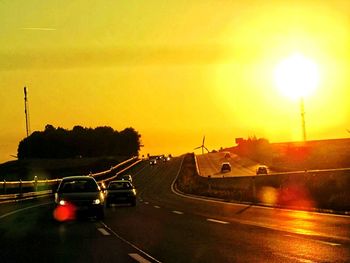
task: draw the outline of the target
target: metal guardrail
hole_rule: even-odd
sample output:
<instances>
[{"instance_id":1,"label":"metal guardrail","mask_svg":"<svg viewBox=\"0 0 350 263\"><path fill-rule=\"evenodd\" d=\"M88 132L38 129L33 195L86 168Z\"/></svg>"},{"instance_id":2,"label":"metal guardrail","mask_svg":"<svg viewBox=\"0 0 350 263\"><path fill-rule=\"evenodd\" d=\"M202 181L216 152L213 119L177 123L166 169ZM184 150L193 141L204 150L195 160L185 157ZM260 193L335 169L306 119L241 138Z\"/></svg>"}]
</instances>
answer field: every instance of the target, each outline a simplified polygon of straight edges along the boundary
<instances>
[{"instance_id":1,"label":"metal guardrail","mask_svg":"<svg viewBox=\"0 0 350 263\"><path fill-rule=\"evenodd\" d=\"M38 191L38 188L47 187L51 187L58 184L62 179L56 178L58 179L51 179L39 180L36 175L33 180L25 181L20 180L18 181L8 181L4 180L0 182L0 190L4 193L0 195L0 200L8 200L21 198L25 198L37 196L45 194L49 194L53 192L52 189L47 189L43 191ZM138 159L136 156L133 157L112 167L108 170L101 172L87 174L93 177L97 180L98 177L106 176L115 170L119 169L120 167ZM120 174L122 172L130 168L139 162L138 160L130 165L118 172L113 178ZM27 188L33 189L31 190L35 192L28 192L24 193L24 189L29 189ZM13 193L7 193L11 191L17 191Z\"/></svg>"},{"instance_id":2,"label":"metal guardrail","mask_svg":"<svg viewBox=\"0 0 350 263\"><path fill-rule=\"evenodd\" d=\"M100 177L106 175L107 175L111 172L126 164L130 162L138 159L139 158L135 156L123 162L111 167L110 170L103 171L98 173L92 173L88 174L96 179L96 177Z\"/></svg>"},{"instance_id":3,"label":"metal guardrail","mask_svg":"<svg viewBox=\"0 0 350 263\"><path fill-rule=\"evenodd\" d=\"M54 192L51 190L46 190L37 192L19 193L3 195L0 195L0 203L3 203L12 202L15 200L21 199L22 200L26 200L44 196L46 196L50 195Z\"/></svg>"},{"instance_id":4,"label":"metal guardrail","mask_svg":"<svg viewBox=\"0 0 350 263\"><path fill-rule=\"evenodd\" d=\"M108 182L115 179L121 174L135 165L143 161L141 160L139 160L135 162L123 169L118 172L113 176L106 179L102 180L104 182Z\"/></svg>"}]
</instances>

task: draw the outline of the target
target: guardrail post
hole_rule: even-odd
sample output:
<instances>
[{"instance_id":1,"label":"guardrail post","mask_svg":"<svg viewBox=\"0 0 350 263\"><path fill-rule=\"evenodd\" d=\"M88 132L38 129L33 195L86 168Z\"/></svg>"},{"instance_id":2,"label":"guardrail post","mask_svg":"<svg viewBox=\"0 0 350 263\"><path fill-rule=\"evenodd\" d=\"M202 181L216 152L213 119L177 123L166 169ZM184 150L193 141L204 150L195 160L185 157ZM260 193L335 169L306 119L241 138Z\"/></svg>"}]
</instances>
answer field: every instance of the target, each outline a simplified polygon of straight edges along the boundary
<instances>
[{"instance_id":1,"label":"guardrail post","mask_svg":"<svg viewBox=\"0 0 350 263\"><path fill-rule=\"evenodd\" d=\"M20 178L19 183L19 192L21 196L22 194L22 181Z\"/></svg>"},{"instance_id":2,"label":"guardrail post","mask_svg":"<svg viewBox=\"0 0 350 263\"><path fill-rule=\"evenodd\" d=\"M6 194L6 181L4 178L3 182L4 180L3 187L3 193Z\"/></svg>"},{"instance_id":3,"label":"guardrail post","mask_svg":"<svg viewBox=\"0 0 350 263\"><path fill-rule=\"evenodd\" d=\"M37 192L38 182L38 177L36 176L34 176L34 191Z\"/></svg>"}]
</instances>

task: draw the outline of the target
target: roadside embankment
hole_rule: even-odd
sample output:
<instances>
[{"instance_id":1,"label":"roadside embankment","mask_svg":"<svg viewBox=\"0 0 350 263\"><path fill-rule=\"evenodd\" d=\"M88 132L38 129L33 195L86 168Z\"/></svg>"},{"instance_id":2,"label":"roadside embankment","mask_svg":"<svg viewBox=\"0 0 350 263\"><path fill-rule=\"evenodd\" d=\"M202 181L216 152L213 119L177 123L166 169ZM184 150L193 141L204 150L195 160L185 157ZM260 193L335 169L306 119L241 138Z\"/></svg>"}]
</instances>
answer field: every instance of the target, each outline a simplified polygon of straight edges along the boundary
<instances>
[{"instance_id":1,"label":"roadside embankment","mask_svg":"<svg viewBox=\"0 0 350 263\"><path fill-rule=\"evenodd\" d=\"M233 201L258 204L277 207L285 207L306 210L329 210L343 212L350 211L350 170L302 172L273 174L273 175L218 178L207 178L199 176L197 172L194 154L187 154L184 158L182 169L178 177L176 184L177 189L185 193L221 199L228 201Z\"/></svg>"}]
</instances>

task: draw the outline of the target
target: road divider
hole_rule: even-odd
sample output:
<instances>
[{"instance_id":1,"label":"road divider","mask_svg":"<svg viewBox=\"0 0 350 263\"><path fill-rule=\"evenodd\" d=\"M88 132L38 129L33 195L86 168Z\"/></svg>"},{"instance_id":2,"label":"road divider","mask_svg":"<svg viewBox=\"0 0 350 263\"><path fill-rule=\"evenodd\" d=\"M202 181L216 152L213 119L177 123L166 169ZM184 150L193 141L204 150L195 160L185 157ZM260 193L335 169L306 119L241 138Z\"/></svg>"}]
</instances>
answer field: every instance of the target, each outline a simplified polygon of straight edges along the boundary
<instances>
[{"instance_id":1,"label":"road divider","mask_svg":"<svg viewBox=\"0 0 350 263\"><path fill-rule=\"evenodd\" d=\"M208 197L209 198L229 202L234 202L259 205L271 207L286 208L312 211L336 213L350 215L350 169L331 169L323 171L307 171L291 173L292 172L269 175L249 176L222 178L208 178L199 176L194 154L188 154L183 157L178 174L171 187L174 192L179 192L187 195Z\"/></svg>"}]
</instances>

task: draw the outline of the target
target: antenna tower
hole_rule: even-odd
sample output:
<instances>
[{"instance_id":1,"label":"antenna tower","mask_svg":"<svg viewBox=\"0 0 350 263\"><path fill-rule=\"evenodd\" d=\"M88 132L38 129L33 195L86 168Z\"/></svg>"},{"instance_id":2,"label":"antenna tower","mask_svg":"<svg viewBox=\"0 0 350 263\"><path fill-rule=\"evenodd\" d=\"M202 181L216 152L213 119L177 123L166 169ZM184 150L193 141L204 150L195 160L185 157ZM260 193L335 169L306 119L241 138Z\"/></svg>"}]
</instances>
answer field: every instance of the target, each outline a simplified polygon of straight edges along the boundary
<instances>
[{"instance_id":1,"label":"antenna tower","mask_svg":"<svg viewBox=\"0 0 350 263\"><path fill-rule=\"evenodd\" d=\"M29 136L31 132L30 131L30 126L29 109L29 105L27 95L27 89L28 88L24 87L24 95L25 111L26 128L26 131L27 137Z\"/></svg>"}]
</instances>

